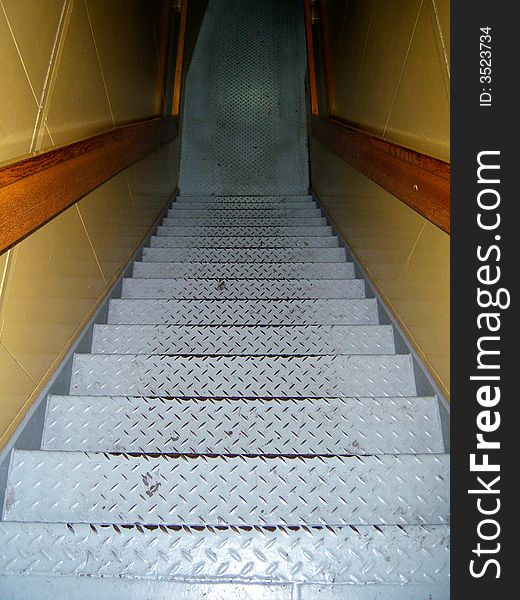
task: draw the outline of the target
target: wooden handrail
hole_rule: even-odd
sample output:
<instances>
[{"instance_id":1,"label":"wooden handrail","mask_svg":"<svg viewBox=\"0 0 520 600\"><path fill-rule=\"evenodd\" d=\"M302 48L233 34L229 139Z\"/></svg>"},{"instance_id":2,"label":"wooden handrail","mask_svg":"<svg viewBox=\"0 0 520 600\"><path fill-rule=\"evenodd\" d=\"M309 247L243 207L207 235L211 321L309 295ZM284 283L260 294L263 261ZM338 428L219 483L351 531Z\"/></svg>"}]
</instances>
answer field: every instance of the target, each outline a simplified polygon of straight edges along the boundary
<instances>
[{"instance_id":1,"label":"wooden handrail","mask_svg":"<svg viewBox=\"0 0 520 600\"><path fill-rule=\"evenodd\" d=\"M180 104L182 85L184 59L184 55L186 34L187 18L188 4L187 0L181 0L180 7L180 17L178 39L175 68L174 83L172 106L172 115L175 116L179 115L180 111Z\"/></svg>"},{"instance_id":2,"label":"wooden handrail","mask_svg":"<svg viewBox=\"0 0 520 600\"><path fill-rule=\"evenodd\" d=\"M306 41L307 61L309 85L309 95L311 111L311 115L318 115L319 110L316 73L314 51L314 45L312 25L312 0L304 0L304 9L305 23Z\"/></svg>"},{"instance_id":3,"label":"wooden handrail","mask_svg":"<svg viewBox=\"0 0 520 600\"><path fill-rule=\"evenodd\" d=\"M450 233L450 164L417 152L354 128L334 119L325 119L314 116L311 119L311 130L314 137L348 163L422 215L445 232Z\"/></svg>"},{"instance_id":4,"label":"wooden handrail","mask_svg":"<svg viewBox=\"0 0 520 600\"><path fill-rule=\"evenodd\" d=\"M56 216L113 176L157 150L160 146L173 140L178 135L178 117L166 117L147 120L119 127L93 137L31 156L10 164L0 167L0 253L16 243Z\"/></svg>"}]
</instances>

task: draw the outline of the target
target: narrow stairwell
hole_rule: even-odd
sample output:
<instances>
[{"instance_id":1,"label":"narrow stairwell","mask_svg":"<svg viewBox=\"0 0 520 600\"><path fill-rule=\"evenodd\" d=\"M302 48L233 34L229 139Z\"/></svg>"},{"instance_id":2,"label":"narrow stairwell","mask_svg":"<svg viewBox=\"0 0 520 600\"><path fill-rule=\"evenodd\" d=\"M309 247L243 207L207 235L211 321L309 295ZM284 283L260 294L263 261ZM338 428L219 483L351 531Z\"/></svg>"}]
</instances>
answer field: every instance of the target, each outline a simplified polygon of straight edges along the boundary
<instances>
[{"instance_id":1,"label":"narrow stairwell","mask_svg":"<svg viewBox=\"0 0 520 600\"><path fill-rule=\"evenodd\" d=\"M210 0L188 74L182 131L180 193L123 285L121 298L111 300L107 324L95 325L90 354L75 354L68 395L48 397L41 450L13 450L0 529L0 600L61 598L102 600L234 598L290 600L446 600L449 596L449 455L445 453L437 397L419 395L411 354L396 351L393 326L380 323L378 305L309 191L305 104L305 55L302 4L299 0Z\"/></svg>"}]
</instances>

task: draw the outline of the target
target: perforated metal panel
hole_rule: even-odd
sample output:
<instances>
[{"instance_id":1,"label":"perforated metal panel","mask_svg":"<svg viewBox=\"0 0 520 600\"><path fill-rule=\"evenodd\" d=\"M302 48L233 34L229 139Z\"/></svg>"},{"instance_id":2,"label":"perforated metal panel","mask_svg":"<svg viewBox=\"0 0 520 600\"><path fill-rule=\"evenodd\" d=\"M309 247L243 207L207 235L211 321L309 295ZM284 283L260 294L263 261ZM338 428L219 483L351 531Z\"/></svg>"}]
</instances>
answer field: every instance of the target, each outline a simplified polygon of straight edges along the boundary
<instances>
[{"instance_id":1,"label":"perforated metal panel","mask_svg":"<svg viewBox=\"0 0 520 600\"><path fill-rule=\"evenodd\" d=\"M259 2L244 0L210 0L187 77L186 94L189 99L184 109L180 183L181 192L193 195L272 195L305 194L308 190L308 177L304 96L305 54L304 21L302 16L303 4L297 0L266 0Z\"/></svg>"}]
</instances>

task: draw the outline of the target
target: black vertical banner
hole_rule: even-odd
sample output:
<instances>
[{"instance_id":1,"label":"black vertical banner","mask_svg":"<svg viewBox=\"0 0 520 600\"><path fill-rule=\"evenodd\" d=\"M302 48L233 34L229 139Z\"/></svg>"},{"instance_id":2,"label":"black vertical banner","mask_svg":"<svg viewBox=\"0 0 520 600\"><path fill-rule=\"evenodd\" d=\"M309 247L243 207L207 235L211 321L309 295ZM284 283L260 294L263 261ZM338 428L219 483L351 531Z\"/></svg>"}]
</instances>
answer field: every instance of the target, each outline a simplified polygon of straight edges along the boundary
<instances>
[{"instance_id":1,"label":"black vertical banner","mask_svg":"<svg viewBox=\"0 0 520 600\"><path fill-rule=\"evenodd\" d=\"M520 274L520 230L518 224L519 191L515 189L520 175L519 128L520 113L517 92L519 81L520 34L515 3L495 1L458 2L453 0L451 7L451 104L451 206L452 388L451 393L452 421L452 599L494 599L516 596L513 578L515 574L513 537L517 537L517 519L510 508L519 506L513 486L519 479L513 465L517 460L518 447L512 447L513 427L517 427L513 410L520 401L519 393L513 394L514 361L516 365L516 381L520 382L519 343L514 341L520 333L520 328L513 318L517 300L512 286ZM515 436L520 440L520 428Z\"/></svg>"}]
</instances>

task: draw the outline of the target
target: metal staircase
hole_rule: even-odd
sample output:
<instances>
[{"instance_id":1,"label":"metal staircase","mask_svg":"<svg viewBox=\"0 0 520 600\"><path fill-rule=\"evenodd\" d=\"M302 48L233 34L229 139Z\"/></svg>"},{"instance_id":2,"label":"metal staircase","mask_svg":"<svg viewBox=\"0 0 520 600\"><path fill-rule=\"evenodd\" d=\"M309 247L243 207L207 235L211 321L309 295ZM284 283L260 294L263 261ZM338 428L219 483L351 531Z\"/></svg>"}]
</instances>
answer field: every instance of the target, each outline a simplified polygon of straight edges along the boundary
<instances>
[{"instance_id":1,"label":"metal staircase","mask_svg":"<svg viewBox=\"0 0 520 600\"><path fill-rule=\"evenodd\" d=\"M149 579L182 581L298 583L304 599L308 584L349 584L349 598L409 598L446 598L447 590L448 459L443 447L436 397L417 397L411 355L395 353L393 327L379 324L375 298L365 298L365 285L321 216L312 217L321 246L305 246L299 222L310 213L320 213L311 197L199 198L179 196L164 223L174 222L183 233L190 226L215 228L231 248L208 247L206 234L180 236L164 225L134 267L134 276L124 281L122 299L111 301L108 324L95 326L91 354L76 354L69 395L49 397L41 451L13 451L1 529L3 570L16 574L76 576L79 587L92 585L90 577L123 578L126 585L150 586ZM243 211L254 224L256 211L262 228L285 222L278 236L262 236L233 225Z\"/></svg>"},{"instance_id":2,"label":"metal staircase","mask_svg":"<svg viewBox=\"0 0 520 600\"><path fill-rule=\"evenodd\" d=\"M107 323L95 325L90 354L75 354L68 395L53 395L48 398L41 450L13 450L0 529L0 600L27 598L108 599L262 599L443 600L448 598L449 540L449 463L444 449L437 397L419 395L412 356L396 345L394 327L380 322L377 299L366 295L367 286L308 190L303 78L304 72L303 22L300 2L211 0L188 77L182 139L181 193L122 286L121 299L111 299ZM251 89L250 81L261 81L260 102L230 103L229 90ZM199 85L216 64L221 65L209 84ZM237 121L248 129L239 148ZM237 50L240 62L229 57L230 48Z\"/></svg>"}]
</instances>

